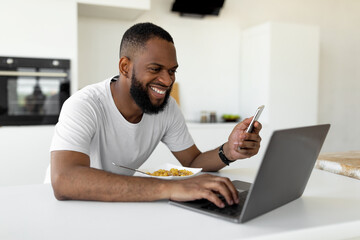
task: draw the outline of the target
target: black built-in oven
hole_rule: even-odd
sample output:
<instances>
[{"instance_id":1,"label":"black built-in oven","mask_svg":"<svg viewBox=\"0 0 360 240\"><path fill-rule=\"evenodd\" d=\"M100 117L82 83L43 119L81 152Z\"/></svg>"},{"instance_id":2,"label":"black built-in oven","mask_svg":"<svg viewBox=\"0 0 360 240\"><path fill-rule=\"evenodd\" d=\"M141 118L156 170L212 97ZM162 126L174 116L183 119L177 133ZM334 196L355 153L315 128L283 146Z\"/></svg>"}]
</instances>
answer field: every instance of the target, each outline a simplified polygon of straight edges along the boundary
<instances>
[{"instance_id":1,"label":"black built-in oven","mask_svg":"<svg viewBox=\"0 0 360 240\"><path fill-rule=\"evenodd\" d=\"M40 125L55 124L58 120L59 114L63 103L70 95L70 60L62 59L24 58L14 57L0 57L0 126L19 125Z\"/></svg>"}]
</instances>

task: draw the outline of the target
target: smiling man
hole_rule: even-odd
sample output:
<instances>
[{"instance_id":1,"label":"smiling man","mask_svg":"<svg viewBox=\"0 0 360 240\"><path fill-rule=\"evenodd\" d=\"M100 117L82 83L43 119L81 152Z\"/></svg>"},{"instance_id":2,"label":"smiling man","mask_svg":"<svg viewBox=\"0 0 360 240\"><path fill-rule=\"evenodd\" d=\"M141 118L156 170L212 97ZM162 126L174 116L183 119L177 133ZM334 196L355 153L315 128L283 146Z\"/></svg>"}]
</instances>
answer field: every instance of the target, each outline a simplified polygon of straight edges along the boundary
<instances>
[{"instance_id":1,"label":"smiling man","mask_svg":"<svg viewBox=\"0 0 360 240\"><path fill-rule=\"evenodd\" d=\"M106 201L151 201L163 199L170 199L178 201L185 201L205 198L222 208L224 204L215 193L220 193L230 205L239 202L236 190L229 179L206 174L178 181L168 181L152 178L135 177L131 171L114 166L112 162L132 168L138 168L147 160L160 141L167 145L170 150L183 166L194 167L201 167L206 171L217 171L233 161L250 157L258 152L261 140L259 133L262 125L256 121L254 133L244 132L252 119L247 119L237 125L226 142L219 148L202 153L198 149L188 131L184 118L175 101L170 95L178 65L174 43L170 34L163 29L151 23L141 23L133 26L124 33L120 48L119 75L96 84L83 88L68 99L63 106L55 131L51 147L51 179L55 197L60 200L72 199Z\"/></svg>"}]
</instances>

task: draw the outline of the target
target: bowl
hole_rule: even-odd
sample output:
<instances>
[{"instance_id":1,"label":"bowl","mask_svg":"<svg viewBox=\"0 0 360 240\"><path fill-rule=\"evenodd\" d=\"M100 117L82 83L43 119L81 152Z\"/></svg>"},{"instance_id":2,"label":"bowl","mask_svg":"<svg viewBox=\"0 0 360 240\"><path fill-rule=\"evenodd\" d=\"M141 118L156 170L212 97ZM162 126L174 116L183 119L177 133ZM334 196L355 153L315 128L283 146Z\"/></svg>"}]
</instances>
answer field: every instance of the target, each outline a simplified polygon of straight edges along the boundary
<instances>
[{"instance_id":1,"label":"bowl","mask_svg":"<svg viewBox=\"0 0 360 240\"><path fill-rule=\"evenodd\" d=\"M193 173L192 175L184 176L154 176L146 175L139 173L135 173L135 176L150 177L168 180L180 180L190 178L195 176L202 172L202 168L196 168L184 167L180 165L177 165L169 163L165 163L158 166L149 168L150 169L142 169L140 168L139 170L152 173L161 169L170 171L169 170L172 168L175 168L179 170L187 170L192 172Z\"/></svg>"}]
</instances>

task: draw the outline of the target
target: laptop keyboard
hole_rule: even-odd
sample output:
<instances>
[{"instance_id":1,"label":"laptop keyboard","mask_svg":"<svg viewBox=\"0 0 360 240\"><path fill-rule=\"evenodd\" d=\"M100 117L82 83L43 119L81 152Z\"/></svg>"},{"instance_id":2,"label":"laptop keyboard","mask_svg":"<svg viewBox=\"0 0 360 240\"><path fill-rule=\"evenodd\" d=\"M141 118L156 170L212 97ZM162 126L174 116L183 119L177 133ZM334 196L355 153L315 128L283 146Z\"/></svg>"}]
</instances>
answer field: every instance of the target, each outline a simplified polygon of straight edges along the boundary
<instances>
[{"instance_id":1,"label":"laptop keyboard","mask_svg":"<svg viewBox=\"0 0 360 240\"><path fill-rule=\"evenodd\" d=\"M244 191L244 192L239 193L239 204L228 205L224 197L220 195L219 196L220 199L225 203L225 207L224 208L220 208L216 206L216 205L209 201L204 199L200 200L196 200L200 203L201 203L200 208L210 211L220 213L228 216L232 216L235 217L240 215L245 202L248 191Z\"/></svg>"}]
</instances>

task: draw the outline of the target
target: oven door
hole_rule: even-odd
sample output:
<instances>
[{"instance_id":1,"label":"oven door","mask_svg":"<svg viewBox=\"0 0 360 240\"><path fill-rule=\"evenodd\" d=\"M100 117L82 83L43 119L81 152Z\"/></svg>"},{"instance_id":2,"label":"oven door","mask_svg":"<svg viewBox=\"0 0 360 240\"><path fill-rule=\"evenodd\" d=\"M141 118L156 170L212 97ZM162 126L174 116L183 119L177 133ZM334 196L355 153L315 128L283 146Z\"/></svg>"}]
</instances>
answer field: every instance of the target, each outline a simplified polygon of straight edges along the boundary
<instances>
[{"instance_id":1,"label":"oven door","mask_svg":"<svg viewBox=\"0 0 360 240\"><path fill-rule=\"evenodd\" d=\"M0 71L0 125L4 126L13 125L42 125L55 124L58 120L61 107L64 102L70 95L70 85L68 77L68 73L58 69L22 68L16 68L16 71Z\"/></svg>"}]
</instances>

